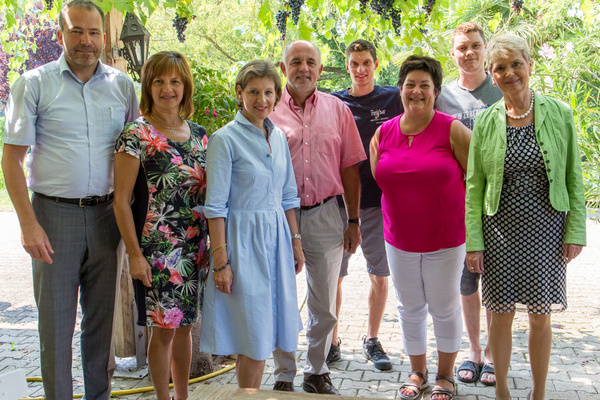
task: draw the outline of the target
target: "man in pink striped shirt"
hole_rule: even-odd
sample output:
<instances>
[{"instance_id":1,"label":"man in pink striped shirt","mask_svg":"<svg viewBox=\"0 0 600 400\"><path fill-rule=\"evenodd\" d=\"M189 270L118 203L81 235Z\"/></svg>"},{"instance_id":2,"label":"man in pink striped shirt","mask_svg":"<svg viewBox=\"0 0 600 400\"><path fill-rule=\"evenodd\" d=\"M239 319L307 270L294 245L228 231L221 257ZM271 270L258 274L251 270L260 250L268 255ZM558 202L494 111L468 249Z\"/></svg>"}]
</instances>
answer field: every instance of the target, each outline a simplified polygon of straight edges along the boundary
<instances>
[{"instance_id":1,"label":"man in pink striped shirt","mask_svg":"<svg viewBox=\"0 0 600 400\"><path fill-rule=\"evenodd\" d=\"M336 321L335 310L337 283L343 251L354 253L361 241L359 226L360 183L357 164L367 158L350 109L339 99L317 90L316 83L323 69L319 49L308 41L297 41L285 47L281 68L288 81L280 101L270 118L286 134L291 155L302 208L296 214L306 260L308 295L307 303L309 318L306 335L308 343L307 364L304 373L303 389L310 393L340 394L330 380L328 367L325 362ZM276 365L274 390L293 391L293 381L296 371L295 354L276 351L274 355ZM337 194L343 194L348 218L348 227L344 233L336 198Z\"/></svg>"}]
</instances>

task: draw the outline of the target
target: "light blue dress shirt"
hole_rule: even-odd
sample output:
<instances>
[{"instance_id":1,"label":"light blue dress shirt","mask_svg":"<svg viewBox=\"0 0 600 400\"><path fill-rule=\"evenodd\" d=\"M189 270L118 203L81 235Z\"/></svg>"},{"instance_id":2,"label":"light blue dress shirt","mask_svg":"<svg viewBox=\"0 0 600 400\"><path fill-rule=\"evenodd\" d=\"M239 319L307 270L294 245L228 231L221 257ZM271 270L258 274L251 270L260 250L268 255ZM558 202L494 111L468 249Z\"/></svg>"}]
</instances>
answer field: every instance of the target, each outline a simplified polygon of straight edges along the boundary
<instances>
[{"instance_id":1,"label":"light blue dress shirt","mask_svg":"<svg viewBox=\"0 0 600 400\"><path fill-rule=\"evenodd\" d=\"M270 135L268 143L261 131L238 112L234 120L210 136L207 152L207 195L203 210L207 218L225 217L227 252L233 275L232 294L226 294L216 290L211 269L205 291L200 347L202 351L212 354L242 354L256 360L265 360L276 347L286 352L296 351L301 324L297 302L294 261L290 231L284 211L300 206L289 149L284 133L267 118L266 123Z\"/></svg>"},{"instance_id":2,"label":"light blue dress shirt","mask_svg":"<svg viewBox=\"0 0 600 400\"><path fill-rule=\"evenodd\" d=\"M74 198L107 194L113 191L113 154L115 142L125 123L135 120L138 115L138 102L133 82L123 73L99 62L96 72L88 82L84 83L76 77L70 69L63 55L60 59L25 73L13 84L6 110L6 127L4 137L4 144L32 146L26 160L28 186L30 190L51 196Z\"/></svg>"}]
</instances>

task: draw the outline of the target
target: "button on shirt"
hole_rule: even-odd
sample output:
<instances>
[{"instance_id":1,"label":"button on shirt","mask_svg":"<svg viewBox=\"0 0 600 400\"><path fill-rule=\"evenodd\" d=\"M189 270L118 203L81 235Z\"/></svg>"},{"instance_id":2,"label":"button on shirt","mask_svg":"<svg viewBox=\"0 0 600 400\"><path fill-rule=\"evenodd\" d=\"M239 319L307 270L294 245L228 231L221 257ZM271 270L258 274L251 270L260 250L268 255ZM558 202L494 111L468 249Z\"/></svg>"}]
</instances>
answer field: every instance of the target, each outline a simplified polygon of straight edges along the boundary
<instances>
[{"instance_id":1,"label":"button on shirt","mask_svg":"<svg viewBox=\"0 0 600 400\"><path fill-rule=\"evenodd\" d=\"M6 110L6 125L4 143L22 146L31 146L31 150L27 156L28 185L29 189L46 195L73 198L107 194L113 191L113 154L115 142L125 123L132 121L138 116L138 103L133 82L123 73L99 62L96 72L88 82L84 83L72 73L63 55L60 59L25 73L13 84Z\"/></svg>"},{"instance_id":2,"label":"button on shirt","mask_svg":"<svg viewBox=\"0 0 600 400\"><path fill-rule=\"evenodd\" d=\"M331 95L315 90L314 94L306 100L304 110L294 104L293 99L285 87L280 101L269 117L286 135L291 155L298 191L302 206L311 206L331 196L344 193L340 171L366 159L360 136L350 110L342 101Z\"/></svg>"}]
</instances>

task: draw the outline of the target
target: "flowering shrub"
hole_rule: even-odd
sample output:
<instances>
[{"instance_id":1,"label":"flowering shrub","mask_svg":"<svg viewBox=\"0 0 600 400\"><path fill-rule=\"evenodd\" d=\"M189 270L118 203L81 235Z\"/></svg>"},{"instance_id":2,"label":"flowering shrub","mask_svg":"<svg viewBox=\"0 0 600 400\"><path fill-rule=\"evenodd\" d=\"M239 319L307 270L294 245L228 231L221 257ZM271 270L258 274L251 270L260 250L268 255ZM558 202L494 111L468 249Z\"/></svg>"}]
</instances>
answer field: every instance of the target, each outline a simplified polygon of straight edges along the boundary
<instances>
[{"instance_id":1,"label":"flowering shrub","mask_svg":"<svg viewBox=\"0 0 600 400\"><path fill-rule=\"evenodd\" d=\"M205 128L209 135L232 120L236 113L237 98L234 93L232 80L226 78L224 74L218 71L200 66L196 64L192 63L191 67L194 80L194 104L196 111L191 119Z\"/></svg>"},{"instance_id":2,"label":"flowering shrub","mask_svg":"<svg viewBox=\"0 0 600 400\"><path fill-rule=\"evenodd\" d=\"M28 13L23 16L18 24L18 34L10 35L10 40L7 42L0 41L0 110L4 110L9 95L10 87L9 76L11 61L15 61L20 62L21 67L19 73L36 68L51 61L58 59L62 53L62 49L56 37L56 24L47 20L41 22L36 15ZM27 49L27 53L18 56L19 60L11 60L6 50L3 46L15 46L19 43Z\"/></svg>"}]
</instances>

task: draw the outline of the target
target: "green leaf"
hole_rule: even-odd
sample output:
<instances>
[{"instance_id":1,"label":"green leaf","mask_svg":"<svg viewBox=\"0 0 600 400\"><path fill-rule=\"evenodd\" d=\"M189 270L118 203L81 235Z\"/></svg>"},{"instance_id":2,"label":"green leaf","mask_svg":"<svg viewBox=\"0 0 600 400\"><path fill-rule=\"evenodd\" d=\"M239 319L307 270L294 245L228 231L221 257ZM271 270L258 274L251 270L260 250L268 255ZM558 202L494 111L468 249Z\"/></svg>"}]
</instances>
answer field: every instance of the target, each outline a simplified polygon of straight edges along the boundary
<instances>
[{"instance_id":1,"label":"green leaf","mask_svg":"<svg viewBox=\"0 0 600 400\"><path fill-rule=\"evenodd\" d=\"M272 15L271 8L269 0L264 0L264 1L260 8L259 9L257 17L260 20L266 25L268 21L269 25L271 25L271 21Z\"/></svg>"},{"instance_id":2,"label":"green leaf","mask_svg":"<svg viewBox=\"0 0 600 400\"><path fill-rule=\"evenodd\" d=\"M299 22L297 32L298 30L298 40L305 40L310 41L312 38L312 34L316 31L308 25L307 24L305 20L306 19L301 18Z\"/></svg>"}]
</instances>

